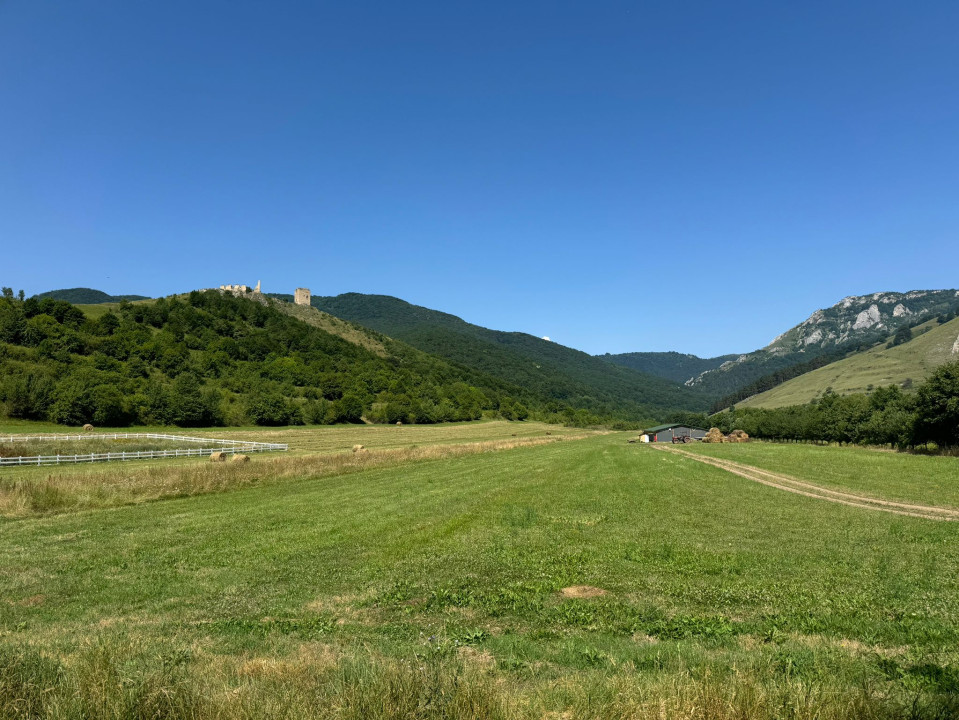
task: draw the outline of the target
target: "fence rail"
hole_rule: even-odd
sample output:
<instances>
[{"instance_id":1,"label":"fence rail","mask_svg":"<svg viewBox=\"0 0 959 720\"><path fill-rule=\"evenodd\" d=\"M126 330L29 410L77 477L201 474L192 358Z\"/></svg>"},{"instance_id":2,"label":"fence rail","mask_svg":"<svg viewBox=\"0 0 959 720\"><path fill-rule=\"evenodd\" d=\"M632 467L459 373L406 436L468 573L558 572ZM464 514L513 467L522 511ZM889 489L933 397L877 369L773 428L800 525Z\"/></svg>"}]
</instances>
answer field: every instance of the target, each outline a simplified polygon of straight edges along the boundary
<instances>
[{"instance_id":1,"label":"fence rail","mask_svg":"<svg viewBox=\"0 0 959 720\"><path fill-rule=\"evenodd\" d=\"M201 438L186 436L151 433L114 433L110 434L89 434L75 435L61 434L26 436L0 436L0 442L11 443L33 441L52 441L102 439L144 439L167 440L179 442L217 444L211 447L189 448L179 448L159 450L124 451L100 453L0 457L0 466L23 465L42 465L96 462L125 461L140 459L201 456L217 452L228 454L235 454L241 452L281 452L290 449L287 444L212 438Z\"/></svg>"}]
</instances>

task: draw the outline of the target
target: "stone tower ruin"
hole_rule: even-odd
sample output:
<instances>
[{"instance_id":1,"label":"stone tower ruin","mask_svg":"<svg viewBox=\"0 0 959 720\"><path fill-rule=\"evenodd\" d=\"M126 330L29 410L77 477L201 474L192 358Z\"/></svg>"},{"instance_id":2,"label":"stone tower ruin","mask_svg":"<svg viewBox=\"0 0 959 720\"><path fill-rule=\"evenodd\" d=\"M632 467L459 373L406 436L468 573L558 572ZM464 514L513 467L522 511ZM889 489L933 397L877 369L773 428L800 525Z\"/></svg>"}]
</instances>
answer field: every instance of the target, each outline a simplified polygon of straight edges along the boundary
<instances>
[{"instance_id":1,"label":"stone tower ruin","mask_svg":"<svg viewBox=\"0 0 959 720\"><path fill-rule=\"evenodd\" d=\"M309 306L311 303L311 296L310 289L306 288L297 288L295 291L294 300L295 304Z\"/></svg>"}]
</instances>

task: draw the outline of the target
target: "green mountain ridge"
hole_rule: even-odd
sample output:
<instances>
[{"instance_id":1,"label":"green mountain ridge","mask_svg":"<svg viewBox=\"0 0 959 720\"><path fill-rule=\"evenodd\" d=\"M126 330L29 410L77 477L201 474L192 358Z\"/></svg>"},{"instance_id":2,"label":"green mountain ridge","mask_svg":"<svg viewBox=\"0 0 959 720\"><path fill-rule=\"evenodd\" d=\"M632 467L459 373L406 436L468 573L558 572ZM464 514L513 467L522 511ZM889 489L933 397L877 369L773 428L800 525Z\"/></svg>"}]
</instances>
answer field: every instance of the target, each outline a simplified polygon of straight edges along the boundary
<instances>
[{"instance_id":1,"label":"green mountain ridge","mask_svg":"<svg viewBox=\"0 0 959 720\"><path fill-rule=\"evenodd\" d=\"M21 300L0 297L0 408L7 417L51 421L66 425L174 424L184 426L353 422L404 422L425 423L479 419L485 412L509 419L524 419L532 410L553 421L591 422L568 405L539 397L532 391L429 355L410 346L308 308L210 290L135 304L77 306L50 298Z\"/></svg>"},{"instance_id":2,"label":"green mountain ridge","mask_svg":"<svg viewBox=\"0 0 959 720\"><path fill-rule=\"evenodd\" d=\"M704 410L713 398L697 389L689 389L669 380L610 363L580 351L524 333L491 330L467 322L453 315L415 305L390 296L350 293L332 297L313 296L313 306L330 314L375 330L431 354L529 389L539 394L594 412L633 418L656 416L671 410Z\"/></svg>"},{"instance_id":3,"label":"green mountain ridge","mask_svg":"<svg viewBox=\"0 0 959 720\"><path fill-rule=\"evenodd\" d=\"M718 368L724 363L736 359L740 354L729 354L711 358L701 358L695 355L668 351L666 352L638 352L597 355L602 360L681 383L697 377L706 371Z\"/></svg>"},{"instance_id":4,"label":"green mountain ridge","mask_svg":"<svg viewBox=\"0 0 959 720\"><path fill-rule=\"evenodd\" d=\"M74 304L97 304L150 299L146 296L140 295L110 295L102 291L89 288L71 288L44 292L33 296L37 299L50 298L56 300L60 300Z\"/></svg>"},{"instance_id":5,"label":"green mountain ridge","mask_svg":"<svg viewBox=\"0 0 959 720\"><path fill-rule=\"evenodd\" d=\"M721 401L742 403L747 393L772 387L785 381L795 384L833 359L853 357L882 343L897 331L959 308L959 291L939 290L852 296L812 314L807 320L785 332L764 348L751 353L705 358L674 352L640 352L594 356L524 333L492 330L468 323L455 315L415 305L391 296L349 293L333 297L313 296L311 309L291 304L292 295L278 294L267 296L286 301L275 306L284 312L383 358L390 354L384 343L395 342L408 354L414 351L445 362L456 372L525 403L555 411L564 406L603 416L634 420L661 417L673 411L701 411ZM67 296L85 300L92 318L117 311L117 299L138 299L144 296L113 296L86 287L42 293L44 297Z\"/></svg>"}]
</instances>

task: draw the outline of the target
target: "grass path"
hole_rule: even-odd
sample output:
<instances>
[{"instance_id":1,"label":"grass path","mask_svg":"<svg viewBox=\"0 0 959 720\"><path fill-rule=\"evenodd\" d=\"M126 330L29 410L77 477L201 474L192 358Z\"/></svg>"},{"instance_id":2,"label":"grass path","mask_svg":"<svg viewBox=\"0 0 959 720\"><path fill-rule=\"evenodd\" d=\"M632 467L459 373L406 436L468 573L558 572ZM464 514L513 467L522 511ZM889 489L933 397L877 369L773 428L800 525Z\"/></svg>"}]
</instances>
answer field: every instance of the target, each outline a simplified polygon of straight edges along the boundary
<instances>
[{"instance_id":1,"label":"grass path","mask_svg":"<svg viewBox=\"0 0 959 720\"><path fill-rule=\"evenodd\" d=\"M943 521L959 521L959 511L935 506L908 504L832 490L788 476L764 470L737 462L702 456L673 447L653 445L656 450L678 453L702 463L714 466L753 481L788 492L808 497L850 506L914 517Z\"/></svg>"}]
</instances>

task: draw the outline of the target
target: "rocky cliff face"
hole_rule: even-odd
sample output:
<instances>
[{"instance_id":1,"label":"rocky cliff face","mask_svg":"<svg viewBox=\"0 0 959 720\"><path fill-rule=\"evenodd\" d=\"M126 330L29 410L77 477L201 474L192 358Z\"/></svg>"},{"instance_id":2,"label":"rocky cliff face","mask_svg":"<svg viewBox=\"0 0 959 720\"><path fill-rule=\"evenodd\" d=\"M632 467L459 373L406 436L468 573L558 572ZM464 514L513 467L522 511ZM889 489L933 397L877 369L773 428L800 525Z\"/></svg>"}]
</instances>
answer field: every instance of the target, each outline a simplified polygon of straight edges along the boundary
<instances>
[{"instance_id":1,"label":"rocky cliff face","mask_svg":"<svg viewBox=\"0 0 959 720\"><path fill-rule=\"evenodd\" d=\"M918 290L905 293L891 292L878 292L870 295L846 297L829 308L817 310L808 319L779 336L764 348L738 357L686 381L686 386L722 389L742 387L768 373L828 353L853 350L860 345L870 345L895 333L900 327L918 323L959 307L959 290Z\"/></svg>"}]
</instances>

